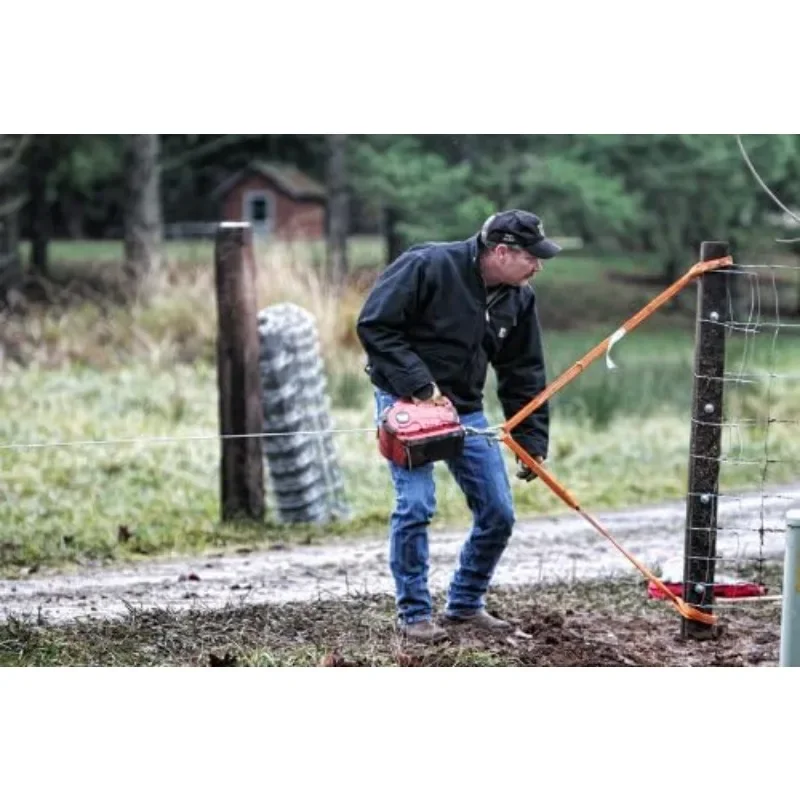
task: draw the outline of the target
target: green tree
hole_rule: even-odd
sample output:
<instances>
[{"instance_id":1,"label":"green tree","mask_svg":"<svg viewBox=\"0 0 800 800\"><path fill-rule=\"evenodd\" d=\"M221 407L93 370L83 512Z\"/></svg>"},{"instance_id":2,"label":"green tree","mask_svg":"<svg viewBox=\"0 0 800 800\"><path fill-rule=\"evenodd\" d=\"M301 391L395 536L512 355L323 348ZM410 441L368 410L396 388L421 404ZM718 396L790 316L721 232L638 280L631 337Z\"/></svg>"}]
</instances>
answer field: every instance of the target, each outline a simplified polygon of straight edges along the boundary
<instances>
[{"instance_id":1,"label":"green tree","mask_svg":"<svg viewBox=\"0 0 800 800\"><path fill-rule=\"evenodd\" d=\"M413 240L460 238L474 233L488 215L503 208L526 207L541 214L551 235L579 236L589 241L614 239L632 235L642 214L636 197L629 193L621 175L600 171L594 163L592 149L579 142L579 137L553 136L388 136L354 137L354 181L358 191L373 207L391 210L397 218L404 246Z\"/></svg>"},{"instance_id":2,"label":"green tree","mask_svg":"<svg viewBox=\"0 0 800 800\"><path fill-rule=\"evenodd\" d=\"M469 235L492 210L486 198L473 196L469 191L470 165L464 162L451 164L441 155L427 149L420 136L382 136L352 137L352 181L366 208L377 216L389 212L396 218L397 229L404 246L415 240L428 239L444 240Z\"/></svg>"}]
</instances>

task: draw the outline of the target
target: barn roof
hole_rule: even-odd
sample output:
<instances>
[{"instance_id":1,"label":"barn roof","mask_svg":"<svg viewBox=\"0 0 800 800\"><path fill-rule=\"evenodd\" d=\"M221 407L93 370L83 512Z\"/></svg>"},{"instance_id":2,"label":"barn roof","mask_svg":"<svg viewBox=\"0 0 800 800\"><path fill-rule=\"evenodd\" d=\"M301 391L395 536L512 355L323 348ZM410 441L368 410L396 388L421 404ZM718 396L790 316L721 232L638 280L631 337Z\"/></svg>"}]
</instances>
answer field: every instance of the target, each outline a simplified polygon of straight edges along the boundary
<instances>
[{"instance_id":1,"label":"barn roof","mask_svg":"<svg viewBox=\"0 0 800 800\"><path fill-rule=\"evenodd\" d=\"M213 194L221 196L226 194L243 179L253 174L260 175L273 183L281 191L295 200L325 200L327 195L326 189L323 185L292 165L260 161L253 161L243 169L233 174L220 183Z\"/></svg>"}]
</instances>

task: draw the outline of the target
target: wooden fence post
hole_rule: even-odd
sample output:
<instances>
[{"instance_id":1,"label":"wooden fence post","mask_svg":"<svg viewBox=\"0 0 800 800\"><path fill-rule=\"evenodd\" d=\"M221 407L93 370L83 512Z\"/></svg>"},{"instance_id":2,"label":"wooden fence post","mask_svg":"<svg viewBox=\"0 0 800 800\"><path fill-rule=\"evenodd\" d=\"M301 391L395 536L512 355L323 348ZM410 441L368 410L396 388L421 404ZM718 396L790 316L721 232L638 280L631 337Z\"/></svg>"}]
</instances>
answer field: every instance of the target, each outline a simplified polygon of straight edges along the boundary
<instances>
[{"instance_id":1,"label":"wooden fence post","mask_svg":"<svg viewBox=\"0 0 800 800\"><path fill-rule=\"evenodd\" d=\"M725 358L725 324L728 320L727 292L729 272L727 268L706 273L699 279L698 284L691 434L684 557L683 600L708 613L712 613L714 598L718 493L720 464ZM684 638L707 639L714 635L712 627L697 621L682 619L681 633ZM704 261L729 256L729 244L725 242L702 242L699 260Z\"/></svg>"},{"instance_id":2,"label":"wooden fence post","mask_svg":"<svg viewBox=\"0 0 800 800\"><path fill-rule=\"evenodd\" d=\"M265 511L262 448L263 423L259 365L259 350L255 275L246 251L251 248L252 231L249 223L225 222L219 225L215 241L215 275L218 319L217 364L220 434L242 438L221 439L221 514L223 522L242 518L262 521Z\"/></svg>"}]
</instances>

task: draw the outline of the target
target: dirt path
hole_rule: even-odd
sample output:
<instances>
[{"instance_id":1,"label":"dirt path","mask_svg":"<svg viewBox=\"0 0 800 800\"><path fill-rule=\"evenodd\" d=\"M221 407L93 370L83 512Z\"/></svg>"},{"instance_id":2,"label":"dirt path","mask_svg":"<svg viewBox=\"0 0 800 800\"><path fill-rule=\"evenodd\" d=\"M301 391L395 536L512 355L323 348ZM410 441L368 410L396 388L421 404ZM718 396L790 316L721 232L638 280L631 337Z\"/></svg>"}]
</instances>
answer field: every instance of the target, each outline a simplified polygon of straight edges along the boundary
<instances>
[{"instance_id":1,"label":"dirt path","mask_svg":"<svg viewBox=\"0 0 800 800\"><path fill-rule=\"evenodd\" d=\"M16 580L0 580L0 618L37 616L50 622L124 615L132 608L217 609L232 603L255 604L315 599L326 596L343 596L353 592L392 592L393 587L388 567L386 538L304 547L239 555L162 560L123 567L29 577ZM496 574L494 586L514 587L550 581L631 575L636 572L629 562L573 512L555 517L521 520ZM800 485L772 489L769 495L748 495L719 499L718 555L729 563L758 556L781 557L784 547L785 511L800 504ZM647 566L678 560L683 550L685 503L680 502L596 515L618 541ZM430 544L431 565L430 584L433 590L446 588L466 531L433 533ZM763 527L765 531L762 549L758 530Z\"/></svg>"}]
</instances>

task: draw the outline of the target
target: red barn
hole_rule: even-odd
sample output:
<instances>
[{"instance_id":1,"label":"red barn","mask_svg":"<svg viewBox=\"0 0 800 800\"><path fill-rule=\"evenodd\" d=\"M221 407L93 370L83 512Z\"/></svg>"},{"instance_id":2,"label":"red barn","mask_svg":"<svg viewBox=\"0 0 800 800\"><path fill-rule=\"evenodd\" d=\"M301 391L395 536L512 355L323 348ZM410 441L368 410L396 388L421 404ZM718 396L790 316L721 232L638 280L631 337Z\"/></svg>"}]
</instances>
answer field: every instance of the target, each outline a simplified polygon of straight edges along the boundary
<instances>
[{"instance_id":1,"label":"red barn","mask_svg":"<svg viewBox=\"0 0 800 800\"><path fill-rule=\"evenodd\" d=\"M244 221L252 223L254 236L269 237L281 240L312 239L324 239L326 231L327 194L324 186L293 166L261 162L253 162L244 169L227 178L215 191L221 206L221 220L226 221Z\"/></svg>"}]
</instances>

